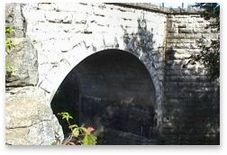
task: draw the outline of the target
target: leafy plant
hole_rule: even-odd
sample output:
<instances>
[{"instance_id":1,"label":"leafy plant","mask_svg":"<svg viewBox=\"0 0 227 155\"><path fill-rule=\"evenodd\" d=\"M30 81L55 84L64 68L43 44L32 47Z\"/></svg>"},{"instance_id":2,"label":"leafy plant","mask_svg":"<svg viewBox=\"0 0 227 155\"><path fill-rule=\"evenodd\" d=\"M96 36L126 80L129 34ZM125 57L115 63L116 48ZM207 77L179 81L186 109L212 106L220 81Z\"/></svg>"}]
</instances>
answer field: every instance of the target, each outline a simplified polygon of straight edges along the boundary
<instances>
[{"instance_id":1,"label":"leafy plant","mask_svg":"<svg viewBox=\"0 0 227 155\"><path fill-rule=\"evenodd\" d=\"M9 78L13 73L14 71L15 73L15 69L12 64L8 61L6 61L6 74Z\"/></svg>"},{"instance_id":2,"label":"leafy plant","mask_svg":"<svg viewBox=\"0 0 227 155\"><path fill-rule=\"evenodd\" d=\"M8 55L9 53L12 48L13 46L14 48L13 40L12 42L11 35L15 32L13 28L9 26L6 26L5 28L5 32L6 40L5 41L6 51Z\"/></svg>"},{"instance_id":3,"label":"leafy plant","mask_svg":"<svg viewBox=\"0 0 227 155\"><path fill-rule=\"evenodd\" d=\"M187 64L194 64L197 62L199 62L204 65L207 69L209 74L208 74L211 80L214 80L219 79L220 71L220 23L220 5L217 3L198 3L194 6L203 9L203 11L201 15L205 20L209 20L211 23L207 25L206 29L210 28L215 30L216 28L217 38L208 39L205 37L200 38L197 42L198 46L201 50L198 54L192 54L189 58L189 60Z\"/></svg>"},{"instance_id":4,"label":"leafy plant","mask_svg":"<svg viewBox=\"0 0 227 155\"><path fill-rule=\"evenodd\" d=\"M9 26L6 26L5 29L5 33L6 39L5 41L6 53L9 54L11 50L14 46L13 42L11 38L12 34L15 32L13 28ZM9 77L12 75L15 70L13 65L8 61L6 61L6 76Z\"/></svg>"},{"instance_id":5,"label":"leafy plant","mask_svg":"<svg viewBox=\"0 0 227 155\"><path fill-rule=\"evenodd\" d=\"M97 137L93 134L94 128L92 127L85 127L84 125L80 126L79 126L76 124L71 124L70 121L74 118L67 112L62 112L57 114L60 116L61 116L62 120L66 120L67 124L68 122L68 127L70 130L69 136L63 140L62 144L67 145L95 145L97 142Z\"/></svg>"},{"instance_id":6,"label":"leafy plant","mask_svg":"<svg viewBox=\"0 0 227 155\"><path fill-rule=\"evenodd\" d=\"M205 66L205 68L207 68L209 75L210 80L214 80L219 78L220 72L220 44L219 39L217 40L211 40L209 44L209 42L207 43L205 38L202 37L202 38L197 41L198 47L202 49L199 54L192 54L189 58L188 64L189 63L193 65L197 63L195 62L199 62Z\"/></svg>"}]
</instances>

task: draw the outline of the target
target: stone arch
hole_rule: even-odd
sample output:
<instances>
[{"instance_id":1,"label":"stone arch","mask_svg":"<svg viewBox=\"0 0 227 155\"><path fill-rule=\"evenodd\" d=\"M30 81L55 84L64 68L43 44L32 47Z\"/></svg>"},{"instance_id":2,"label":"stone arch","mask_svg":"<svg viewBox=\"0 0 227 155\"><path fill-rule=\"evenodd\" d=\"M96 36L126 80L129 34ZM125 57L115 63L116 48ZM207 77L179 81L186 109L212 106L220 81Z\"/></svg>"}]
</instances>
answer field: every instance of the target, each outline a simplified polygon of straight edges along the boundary
<instances>
[{"instance_id":1,"label":"stone arch","mask_svg":"<svg viewBox=\"0 0 227 155\"><path fill-rule=\"evenodd\" d=\"M101 51L106 51L111 50L116 48L100 47L98 48L101 50L88 50L80 46L73 50L75 51L76 49L76 56L75 56L71 59L64 57L62 57L60 61L60 65L54 68L54 67L48 71L46 77L39 82L38 87L44 90L47 104L51 103L52 100L57 90L62 82L72 69L85 59L91 55ZM133 52L133 51L126 49L123 47L119 47L115 50L117 50L130 53L138 58L144 65L148 71L150 75L154 85L156 94L155 93L156 104L156 108L155 108L157 116L157 129L159 129L161 125L162 119L162 106L163 92L162 83L159 77L159 75L158 70L154 67L153 62L144 57L140 57ZM68 54L73 56L74 54L68 53Z\"/></svg>"},{"instance_id":2,"label":"stone arch","mask_svg":"<svg viewBox=\"0 0 227 155\"><path fill-rule=\"evenodd\" d=\"M43 80L38 83L38 86L46 92L46 97L49 103L52 99L61 83L72 69L76 66L82 61L91 55L98 52L102 51L106 51L114 49L115 48L99 48L101 49L96 51L86 50L81 50L81 48L76 48L77 52L76 57L76 59L70 59L63 57L62 57L60 61L59 59L60 65L52 67L46 74L45 78L41 79ZM161 83L158 76L158 72L151 61L147 61L144 57L140 57L133 52L133 51L125 49L122 47L123 48L118 48L115 50L119 50L130 53L137 57L145 66L150 74L151 77L156 91L156 103L162 105L159 102L162 93L161 88Z\"/></svg>"},{"instance_id":3,"label":"stone arch","mask_svg":"<svg viewBox=\"0 0 227 155\"><path fill-rule=\"evenodd\" d=\"M110 114L120 112L110 105L117 103L116 107L124 107L121 109L129 109L132 107L136 107L140 112L145 113L144 116L138 113L138 116L144 124L139 126L138 122L135 126L129 127L138 135L140 131L142 136L151 137L151 130L158 125L155 117L156 101L156 91L150 72L141 60L132 53L116 49L109 49L107 50L103 50L90 55L73 68L62 82L51 103L52 108L55 114L61 111L68 111L75 114L74 115L76 123L84 122L87 119L95 118L95 115L99 115L97 119L102 119L103 116L107 121ZM127 130L124 127L115 125L122 123L121 120L120 122L111 124L112 123L103 123L107 126L122 130ZM93 119L85 123L96 126L99 120ZM104 116L98 113L97 107L108 112ZM60 101L66 102L69 105L66 107L58 103ZM90 109L83 110L85 106L96 109L95 112ZM99 103L106 104L104 107L99 105ZM94 108L90 105L98 103ZM125 114L134 115L131 113L126 111ZM103 124L98 124L99 128ZM128 120L128 116L121 116L127 118ZM91 118L86 118L88 115ZM64 97L63 101L61 97ZM55 104L59 104L56 107ZM131 105L130 108L127 106ZM134 123L128 121L132 124ZM82 113L86 112L86 114Z\"/></svg>"}]
</instances>

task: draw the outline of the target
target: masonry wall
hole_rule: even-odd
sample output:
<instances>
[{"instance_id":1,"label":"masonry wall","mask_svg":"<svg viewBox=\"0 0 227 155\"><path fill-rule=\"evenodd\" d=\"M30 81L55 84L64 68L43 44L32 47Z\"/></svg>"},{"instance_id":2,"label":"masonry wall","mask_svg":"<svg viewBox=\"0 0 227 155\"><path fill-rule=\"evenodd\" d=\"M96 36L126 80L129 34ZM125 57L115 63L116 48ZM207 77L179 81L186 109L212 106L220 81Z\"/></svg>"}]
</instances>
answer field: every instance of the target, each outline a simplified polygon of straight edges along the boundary
<instances>
[{"instance_id":1,"label":"masonry wall","mask_svg":"<svg viewBox=\"0 0 227 155\"><path fill-rule=\"evenodd\" d=\"M166 15L158 13L154 13L139 9L127 8L114 5L101 4L67 3L66 4L40 3L41 4L28 5L22 6L22 12L25 18L27 26L26 29L26 36L30 38L33 42L34 47L38 50L39 78L38 86L48 92L52 91L52 85L48 81L54 82L53 74L65 77L67 74L62 71L66 68L72 69L81 59L93 53L106 49L120 49L134 52L140 58L142 62L146 63L146 53L150 53L154 59L156 68L151 72L152 76L159 76L154 82L158 85L159 81L163 81L163 65L164 59L162 59L164 54L160 49L163 49L165 44L165 39ZM139 45L141 37L139 35L138 21L143 19L145 20L144 26L146 26L145 35L150 34L151 40L149 49L143 45ZM145 64L150 71L152 68L152 64ZM145 50L141 50L142 46L146 48Z\"/></svg>"},{"instance_id":2,"label":"masonry wall","mask_svg":"<svg viewBox=\"0 0 227 155\"><path fill-rule=\"evenodd\" d=\"M47 3L15 4L7 4L6 15L6 25L12 26L16 32L10 37L18 42L15 49L6 56L11 61L15 61L22 65L14 65L15 69L13 76L7 79L6 96L7 100L21 93L26 94L39 94L38 98L41 98L47 106L49 106L53 96L61 83L70 71L80 62L93 53L106 49L120 49L131 53L137 56L146 67L150 75L155 87L155 107L158 118L158 124L161 124L162 112L161 106L163 101L164 58L164 54L166 18L165 14L151 12L145 10L108 4L63 3L65 4ZM27 44L33 49L22 48L25 44ZM26 66L30 66L34 72L29 72ZM23 53L25 53L30 56L24 57ZM38 56L32 57L33 52ZM28 79L34 79L30 83ZM22 56L19 59L18 53ZM31 66L28 62L33 62Z\"/></svg>"},{"instance_id":3,"label":"masonry wall","mask_svg":"<svg viewBox=\"0 0 227 155\"><path fill-rule=\"evenodd\" d=\"M175 144L219 144L219 85L215 82L211 82L208 78L207 70L201 64L197 63L194 65L186 65L191 54L195 54L201 51L198 46L198 40L202 38L209 41L211 39L215 40L218 36L217 33L217 29L208 29L204 28L210 23L197 14L193 14L189 15L168 15L167 38L167 46L166 55L164 88L165 100L164 105L165 113L163 129L163 133L167 135L168 142Z\"/></svg>"},{"instance_id":4,"label":"masonry wall","mask_svg":"<svg viewBox=\"0 0 227 155\"><path fill-rule=\"evenodd\" d=\"M40 3L38 4L27 4L20 7L26 23L26 36L31 39L38 54L38 65L39 79L37 86L45 92L47 100L52 98L60 84L69 72L72 69L81 61L88 56L96 52L106 49L119 49L127 51L136 55L147 68L152 78L155 87L156 97L155 95L156 105L156 110L159 116L159 122L161 122L162 112L161 106L163 101L164 57L164 53L166 29L166 15L161 13L152 12L146 10L107 4L65 3L67 4L57 3Z\"/></svg>"}]
</instances>

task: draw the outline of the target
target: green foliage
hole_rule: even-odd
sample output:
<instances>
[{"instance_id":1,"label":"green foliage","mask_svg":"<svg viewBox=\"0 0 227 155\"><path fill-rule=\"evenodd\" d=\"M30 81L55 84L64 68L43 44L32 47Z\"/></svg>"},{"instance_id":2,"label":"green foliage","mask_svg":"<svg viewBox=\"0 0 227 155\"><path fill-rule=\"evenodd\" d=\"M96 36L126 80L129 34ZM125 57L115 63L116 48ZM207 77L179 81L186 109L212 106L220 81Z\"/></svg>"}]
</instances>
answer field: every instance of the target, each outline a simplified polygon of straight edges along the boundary
<instances>
[{"instance_id":1,"label":"green foliage","mask_svg":"<svg viewBox=\"0 0 227 155\"><path fill-rule=\"evenodd\" d=\"M71 132L67 138L62 142L62 144L67 145L95 145L97 142L97 137L93 134L91 133L95 130L91 127L84 127L84 125L81 126L81 127L76 124L71 124L69 120L74 118L67 112L62 112L57 114L64 120L66 120L69 126L67 127L69 128Z\"/></svg>"},{"instance_id":2,"label":"green foliage","mask_svg":"<svg viewBox=\"0 0 227 155\"><path fill-rule=\"evenodd\" d=\"M218 28L219 31L220 25L220 5L217 3L196 3L195 7L197 7L203 9L203 11L201 15L205 20L215 19L216 20L212 23L208 25L213 28Z\"/></svg>"},{"instance_id":3,"label":"green foliage","mask_svg":"<svg viewBox=\"0 0 227 155\"><path fill-rule=\"evenodd\" d=\"M6 48L6 52L9 54L10 51L14 45L13 44L11 39L10 38L6 38L5 44Z\"/></svg>"},{"instance_id":4,"label":"green foliage","mask_svg":"<svg viewBox=\"0 0 227 155\"><path fill-rule=\"evenodd\" d=\"M215 80L219 78L220 72L220 38L219 34L220 30L220 5L217 3L198 3L194 6L203 9L203 11L200 15L206 20L210 20L210 24L207 25L206 29L210 28L211 29L216 29L217 33L217 38L208 39L204 37L200 38L197 42L198 47L201 49L200 53L196 54L192 54L189 58L189 60L187 64L194 64L197 62L199 62L204 65L207 69L209 74L208 75L211 80Z\"/></svg>"},{"instance_id":5,"label":"green foliage","mask_svg":"<svg viewBox=\"0 0 227 155\"><path fill-rule=\"evenodd\" d=\"M8 61L6 61L6 75L10 77L13 73L14 71L15 73L15 69L12 64Z\"/></svg>"},{"instance_id":6,"label":"green foliage","mask_svg":"<svg viewBox=\"0 0 227 155\"><path fill-rule=\"evenodd\" d=\"M193 6L198 7L202 9L204 9L201 15L207 20L209 20L211 18L216 18L218 17L219 19L220 11L220 5L217 3L197 3Z\"/></svg>"},{"instance_id":7,"label":"green foliage","mask_svg":"<svg viewBox=\"0 0 227 155\"><path fill-rule=\"evenodd\" d=\"M91 134L86 134L83 139L82 141L84 145L92 145L96 144L97 137Z\"/></svg>"},{"instance_id":8,"label":"green foliage","mask_svg":"<svg viewBox=\"0 0 227 155\"><path fill-rule=\"evenodd\" d=\"M12 42L11 35L15 32L13 28L9 26L6 26L5 28L5 32L6 40L5 41L6 51L9 55L9 53L12 48L13 46L14 48L13 40Z\"/></svg>"},{"instance_id":9,"label":"green foliage","mask_svg":"<svg viewBox=\"0 0 227 155\"><path fill-rule=\"evenodd\" d=\"M9 26L7 26L6 25L5 30L6 37L10 37L13 32L15 32L13 28Z\"/></svg>"},{"instance_id":10,"label":"green foliage","mask_svg":"<svg viewBox=\"0 0 227 155\"><path fill-rule=\"evenodd\" d=\"M202 38L197 41L199 47L202 49L200 53L199 54L195 54L191 55L189 62L189 63L194 64L197 62L199 62L205 66L205 68L207 68L209 75L210 79L213 80L218 79L220 74L220 44L219 39L217 40L211 40L210 44L205 42L206 39L204 38Z\"/></svg>"},{"instance_id":11,"label":"green foliage","mask_svg":"<svg viewBox=\"0 0 227 155\"><path fill-rule=\"evenodd\" d=\"M68 123L70 119L74 119L73 118L68 112L62 112L57 114L60 116L61 116L63 120L65 119Z\"/></svg>"},{"instance_id":12,"label":"green foliage","mask_svg":"<svg viewBox=\"0 0 227 155\"><path fill-rule=\"evenodd\" d=\"M6 39L5 41L6 53L9 54L11 50L14 46L13 42L11 38L12 34L15 32L13 28L9 26L6 26L5 29L5 35ZM15 69L12 64L8 61L6 61L6 76L9 77L12 75L15 70Z\"/></svg>"}]
</instances>

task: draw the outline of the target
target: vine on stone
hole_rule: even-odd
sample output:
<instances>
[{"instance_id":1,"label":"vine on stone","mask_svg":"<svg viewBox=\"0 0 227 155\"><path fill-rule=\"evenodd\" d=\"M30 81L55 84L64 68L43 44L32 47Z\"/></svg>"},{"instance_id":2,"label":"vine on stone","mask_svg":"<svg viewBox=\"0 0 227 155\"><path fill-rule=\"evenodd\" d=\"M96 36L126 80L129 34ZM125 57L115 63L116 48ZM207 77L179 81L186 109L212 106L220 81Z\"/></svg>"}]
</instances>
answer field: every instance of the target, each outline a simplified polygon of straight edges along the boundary
<instances>
[{"instance_id":1,"label":"vine on stone","mask_svg":"<svg viewBox=\"0 0 227 155\"><path fill-rule=\"evenodd\" d=\"M5 43L6 53L7 55L11 53L10 52L15 45L14 45L12 40L11 37L14 32L15 34L15 31L12 27L8 26L6 26L5 29L5 36L6 38ZM7 59L6 61L6 77L10 77L13 73L15 69L14 68L12 64Z\"/></svg>"}]
</instances>

